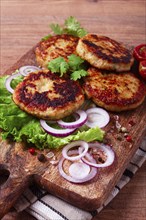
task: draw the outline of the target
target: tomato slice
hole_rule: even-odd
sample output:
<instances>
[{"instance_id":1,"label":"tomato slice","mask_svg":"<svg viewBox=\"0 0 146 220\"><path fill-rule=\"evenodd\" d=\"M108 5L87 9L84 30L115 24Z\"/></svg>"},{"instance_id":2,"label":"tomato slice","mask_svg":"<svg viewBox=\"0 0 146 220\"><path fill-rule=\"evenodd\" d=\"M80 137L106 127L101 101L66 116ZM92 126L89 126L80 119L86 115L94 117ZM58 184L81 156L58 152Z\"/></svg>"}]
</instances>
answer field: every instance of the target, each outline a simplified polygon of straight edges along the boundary
<instances>
[{"instance_id":1,"label":"tomato slice","mask_svg":"<svg viewBox=\"0 0 146 220\"><path fill-rule=\"evenodd\" d=\"M138 46L134 48L134 50L133 54L136 59L140 61L142 60L146 60L146 44L140 44L142 45L138 45Z\"/></svg>"},{"instance_id":2,"label":"tomato slice","mask_svg":"<svg viewBox=\"0 0 146 220\"><path fill-rule=\"evenodd\" d=\"M146 60L142 60L144 61L140 61L139 68L139 73L145 81L146 79Z\"/></svg>"}]
</instances>

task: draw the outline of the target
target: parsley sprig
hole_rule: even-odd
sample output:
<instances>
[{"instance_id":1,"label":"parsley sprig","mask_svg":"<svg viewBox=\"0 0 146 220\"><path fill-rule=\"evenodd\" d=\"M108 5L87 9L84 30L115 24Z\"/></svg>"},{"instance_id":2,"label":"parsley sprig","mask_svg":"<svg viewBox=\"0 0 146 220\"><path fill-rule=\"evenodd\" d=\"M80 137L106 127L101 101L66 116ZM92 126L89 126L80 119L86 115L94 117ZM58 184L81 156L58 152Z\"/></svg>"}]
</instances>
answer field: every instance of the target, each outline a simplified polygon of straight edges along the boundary
<instances>
[{"instance_id":1,"label":"parsley sprig","mask_svg":"<svg viewBox=\"0 0 146 220\"><path fill-rule=\"evenodd\" d=\"M66 61L63 57L59 57L54 59L48 63L48 68L51 72L55 73L59 73L61 78L64 74L69 73L70 73L70 77L71 79L77 81L75 80L81 79L81 77L87 76L86 65L83 65L85 61L81 58L78 56L74 54L70 54L72 55L68 56L68 61Z\"/></svg>"},{"instance_id":2,"label":"parsley sprig","mask_svg":"<svg viewBox=\"0 0 146 220\"><path fill-rule=\"evenodd\" d=\"M77 80L87 75L85 61L78 56L74 54L68 56L68 61L67 61L62 57L61 56L55 59L51 60L48 64L48 68L51 72L55 73L59 73L61 78L64 74L68 73L70 74L70 78L73 80ZM58 35L67 34L75 36L80 38L86 35L87 33L87 31L83 28L82 28L80 24L75 17L71 16L67 18L62 26L61 26L58 24L53 24L55 23L50 24L50 27L53 33L53 34ZM48 34L50 35L45 36L42 40L46 40L52 36L52 35Z\"/></svg>"},{"instance_id":3,"label":"parsley sprig","mask_svg":"<svg viewBox=\"0 0 146 220\"><path fill-rule=\"evenodd\" d=\"M50 27L54 34L58 35L65 34L74 35L72 36L80 37L80 38L84 36L88 33L80 24L75 17L71 16L69 17L68 17L65 21L63 26L58 25L60 24L56 24L54 23L50 24ZM52 35L48 34L50 35L45 36L42 40L46 40L52 36Z\"/></svg>"}]
</instances>

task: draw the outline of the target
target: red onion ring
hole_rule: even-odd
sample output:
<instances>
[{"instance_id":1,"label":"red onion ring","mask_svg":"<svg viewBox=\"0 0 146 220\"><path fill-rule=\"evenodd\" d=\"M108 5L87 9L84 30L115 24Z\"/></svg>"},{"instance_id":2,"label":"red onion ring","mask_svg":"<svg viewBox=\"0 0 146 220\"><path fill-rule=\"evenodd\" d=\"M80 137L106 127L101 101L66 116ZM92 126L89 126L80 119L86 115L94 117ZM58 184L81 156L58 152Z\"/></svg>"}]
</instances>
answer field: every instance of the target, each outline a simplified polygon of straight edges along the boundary
<instances>
[{"instance_id":1,"label":"red onion ring","mask_svg":"<svg viewBox=\"0 0 146 220\"><path fill-rule=\"evenodd\" d=\"M84 163L80 161L76 162L75 162L70 165L69 169L69 173L71 176L72 177L78 179L82 179L86 177L87 177L87 176L90 172L90 166L85 163Z\"/></svg>"},{"instance_id":2,"label":"red onion ring","mask_svg":"<svg viewBox=\"0 0 146 220\"><path fill-rule=\"evenodd\" d=\"M90 128L94 127L99 126L97 127L102 128L104 127L109 123L110 119L108 112L101 108L97 108L98 107L94 108L91 108L87 110L86 109L87 116L87 120L85 124L89 127L92 127Z\"/></svg>"},{"instance_id":3,"label":"red onion ring","mask_svg":"<svg viewBox=\"0 0 146 220\"><path fill-rule=\"evenodd\" d=\"M88 143L84 141L76 141L72 142L64 147L62 151L62 153L63 157L71 161L79 160L81 158L86 155L86 154L88 150ZM72 148L77 147L77 146L82 148L82 152L81 152L76 156L69 156L68 151Z\"/></svg>"},{"instance_id":4,"label":"red onion ring","mask_svg":"<svg viewBox=\"0 0 146 220\"><path fill-rule=\"evenodd\" d=\"M105 155L106 153L107 158L105 162L106 163L98 164L97 165L96 160L93 164L92 160L94 158L90 156L92 155L88 154L84 155L88 158L86 160L85 157L82 157L82 161L91 166L98 168L106 167L111 165L114 161L115 157L115 154L113 150L108 145L100 144L97 142L94 143L89 143L89 149L92 148L96 148L100 150L104 151ZM81 148L79 148L79 153L82 153L83 149Z\"/></svg>"},{"instance_id":5,"label":"red onion ring","mask_svg":"<svg viewBox=\"0 0 146 220\"><path fill-rule=\"evenodd\" d=\"M40 68L35 66L31 66L27 65L29 66L24 66L20 67L19 71L21 75L26 76L30 74L32 72L34 72L40 70Z\"/></svg>"},{"instance_id":6,"label":"red onion ring","mask_svg":"<svg viewBox=\"0 0 146 220\"><path fill-rule=\"evenodd\" d=\"M81 183L86 182L94 178L95 177L97 173L97 169L93 167L90 168L90 173L86 176L82 178L78 177L77 179L77 177L75 178L71 176L67 175L63 169L63 163L65 159L66 158L62 157L59 162L58 166L60 175L67 180L73 183ZM70 151L69 154L70 152L70 156L74 154L76 152L74 151Z\"/></svg>"},{"instance_id":7,"label":"red onion ring","mask_svg":"<svg viewBox=\"0 0 146 220\"><path fill-rule=\"evenodd\" d=\"M11 75L7 78L5 82L5 86L8 91L13 94L14 90L11 86L11 81L17 77L21 75L19 72L18 73Z\"/></svg>"},{"instance_id":8,"label":"red onion ring","mask_svg":"<svg viewBox=\"0 0 146 220\"><path fill-rule=\"evenodd\" d=\"M41 119L40 122L41 125L44 130L48 133L56 137L65 137L71 134L76 130L74 129L58 129L52 128L52 127L48 125L46 121Z\"/></svg>"},{"instance_id":9,"label":"red onion ring","mask_svg":"<svg viewBox=\"0 0 146 220\"><path fill-rule=\"evenodd\" d=\"M76 113L80 116L79 117L76 121L72 122L65 122L62 120L58 120L57 122L61 127L66 128L77 128L81 126L85 123L87 119L87 115L85 111L81 110L79 110L74 113Z\"/></svg>"}]
</instances>

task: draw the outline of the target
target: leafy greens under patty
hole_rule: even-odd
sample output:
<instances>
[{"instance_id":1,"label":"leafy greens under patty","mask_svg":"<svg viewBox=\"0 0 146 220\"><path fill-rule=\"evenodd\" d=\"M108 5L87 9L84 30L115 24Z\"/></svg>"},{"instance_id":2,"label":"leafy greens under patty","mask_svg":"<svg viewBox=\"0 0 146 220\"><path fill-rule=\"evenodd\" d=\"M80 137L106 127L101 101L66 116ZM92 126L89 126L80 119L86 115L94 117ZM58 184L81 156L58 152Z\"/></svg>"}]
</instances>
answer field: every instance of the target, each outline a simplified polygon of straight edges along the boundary
<instances>
[{"instance_id":1,"label":"leafy greens under patty","mask_svg":"<svg viewBox=\"0 0 146 220\"><path fill-rule=\"evenodd\" d=\"M83 127L79 130L73 133L73 134L63 138L58 138L48 134L43 130L40 124L39 119L32 116L23 111L14 103L12 98L12 94L8 92L5 86L5 81L8 76L4 76L0 77L0 127L2 130L1 135L3 139L7 139L8 138L13 137L14 141L20 142L23 141L34 144L38 149L51 148L59 148L67 144L72 141L79 140L83 140L88 142L95 141L102 141L104 136L104 131L97 127L95 128L85 129L84 131ZM23 80L23 77L20 76L13 80L11 84L12 88L15 88L17 84Z\"/></svg>"}]
</instances>

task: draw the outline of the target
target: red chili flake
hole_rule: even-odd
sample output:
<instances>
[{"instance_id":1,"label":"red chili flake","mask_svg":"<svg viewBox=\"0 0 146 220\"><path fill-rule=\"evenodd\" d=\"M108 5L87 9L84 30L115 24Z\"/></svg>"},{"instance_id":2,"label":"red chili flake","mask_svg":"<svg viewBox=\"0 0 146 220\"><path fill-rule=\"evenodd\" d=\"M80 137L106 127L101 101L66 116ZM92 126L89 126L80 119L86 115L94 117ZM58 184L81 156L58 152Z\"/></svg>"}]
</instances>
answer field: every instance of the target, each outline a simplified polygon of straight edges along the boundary
<instances>
[{"instance_id":1,"label":"red chili flake","mask_svg":"<svg viewBox=\"0 0 146 220\"><path fill-rule=\"evenodd\" d=\"M134 126L136 123L132 120L130 120L129 123L129 125Z\"/></svg>"},{"instance_id":2,"label":"red chili flake","mask_svg":"<svg viewBox=\"0 0 146 220\"><path fill-rule=\"evenodd\" d=\"M129 135L127 135L126 138L127 142L132 142L132 137Z\"/></svg>"},{"instance_id":3,"label":"red chili flake","mask_svg":"<svg viewBox=\"0 0 146 220\"><path fill-rule=\"evenodd\" d=\"M33 156L35 153L35 148L30 148L29 150L29 154L30 152Z\"/></svg>"}]
</instances>

